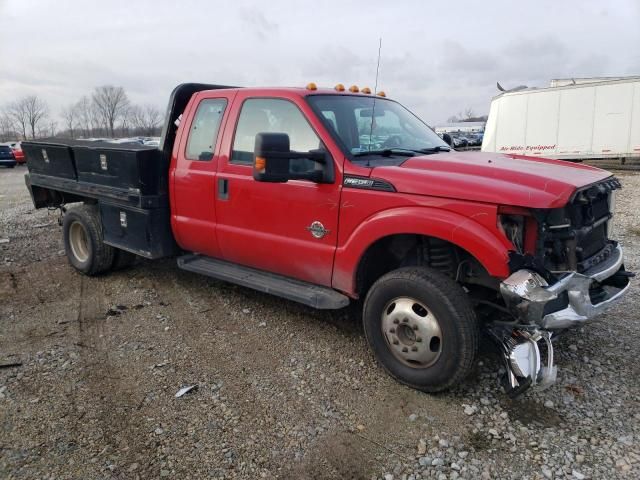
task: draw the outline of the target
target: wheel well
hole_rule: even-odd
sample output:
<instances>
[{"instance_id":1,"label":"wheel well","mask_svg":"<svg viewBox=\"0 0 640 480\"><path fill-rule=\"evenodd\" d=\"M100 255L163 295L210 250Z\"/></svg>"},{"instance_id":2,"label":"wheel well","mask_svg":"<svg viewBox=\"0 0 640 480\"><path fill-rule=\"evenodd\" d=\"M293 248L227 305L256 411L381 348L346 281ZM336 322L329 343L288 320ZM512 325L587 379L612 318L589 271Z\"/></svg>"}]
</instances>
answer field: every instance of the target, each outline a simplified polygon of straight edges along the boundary
<instances>
[{"instance_id":1,"label":"wheel well","mask_svg":"<svg viewBox=\"0 0 640 480\"><path fill-rule=\"evenodd\" d=\"M32 186L31 189L35 208L56 208L69 203L83 202L88 203L94 202L96 200L69 193L67 193L56 190L38 186Z\"/></svg>"},{"instance_id":2,"label":"wheel well","mask_svg":"<svg viewBox=\"0 0 640 480\"><path fill-rule=\"evenodd\" d=\"M483 285L492 288L497 287L495 280L489 275L481 264L468 252L455 244L435 237L413 234L397 234L381 238L370 245L363 255L359 263L356 275L356 291L361 298L366 294L375 281L383 275L395 269L407 266L426 266L437 270L456 281L463 283L469 282Z\"/></svg>"}]
</instances>

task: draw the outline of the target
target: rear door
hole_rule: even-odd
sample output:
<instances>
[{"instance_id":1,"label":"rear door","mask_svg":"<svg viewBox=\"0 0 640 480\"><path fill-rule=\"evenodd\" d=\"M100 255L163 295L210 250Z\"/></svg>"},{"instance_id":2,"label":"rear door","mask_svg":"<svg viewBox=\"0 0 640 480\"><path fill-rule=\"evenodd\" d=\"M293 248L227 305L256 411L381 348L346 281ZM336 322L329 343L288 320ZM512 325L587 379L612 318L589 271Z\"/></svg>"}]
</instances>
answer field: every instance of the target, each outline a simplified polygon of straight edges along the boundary
<instances>
[{"instance_id":1,"label":"rear door","mask_svg":"<svg viewBox=\"0 0 640 480\"><path fill-rule=\"evenodd\" d=\"M224 187L218 190L217 205L217 233L219 245L224 259L237 263L322 285L330 286L337 237L342 164L334 160L343 158L335 146L329 146L322 142L319 132L324 127L312 119L312 111L299 97L285 98L251 98L250 94L240 91L234 103L234 111L225 132L225 142L220 158L219 181ZM254 181L252 174L253 150L256 133L273 132L288 133L292 150L303 152L324 148L331 154L336 176L333 184L320 184L304 180L291 180L286 183L267 183ZM295 168L315 168L314 162L306 160L297 164Z\"/></svg>"},{"instance_id":2,"label":"rear door","mask_svg":"<svg viewBox=\"0 0 640 480\"><path fill-rule=\"evenodd\" d=\"M208 91L196 95L188 110L183 115L182 134L178 136L179 142L174 151L174 166L171 177L172 187L171 197L172 213L172 226L177 242L183 249L216 257L221 256L216 236L216 173L219 161L220 138L235 92L224 92Z\"/></svg>"}]
</instances>

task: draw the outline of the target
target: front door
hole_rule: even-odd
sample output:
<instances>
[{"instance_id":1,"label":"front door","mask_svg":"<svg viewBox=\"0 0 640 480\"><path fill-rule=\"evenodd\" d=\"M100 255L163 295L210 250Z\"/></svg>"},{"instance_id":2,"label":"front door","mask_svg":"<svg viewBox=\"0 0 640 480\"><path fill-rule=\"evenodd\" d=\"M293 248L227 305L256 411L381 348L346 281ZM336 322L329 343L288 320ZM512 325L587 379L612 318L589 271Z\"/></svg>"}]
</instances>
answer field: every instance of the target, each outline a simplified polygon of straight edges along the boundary
<instances>
[{"instance_id":1,"label":"front door","mask_svg":"<svg viewBox=\"0 0 640 480\"><path fill-rule=\"evenodd\" d=\"M219 160L219 135L226 120L235 92L225 94L217 92L215 97L205 92L196 95L189 110L183 114L183 134L179 135L180 141L174 154L175 168L172 169L172 226L177 241L182 249L212 256L221 256L216 237L216 211L215 207L216 177Z\"/></svg>"},{"instance_id":2,"label":"front door","mask_svg":"<svg viewBox=\"0 0 640 480\"><path fill-rule=\"evenodd\" d=\"M326 147L299 106L293 99L271 98L241 98L241 92L235 102L236 107L228 128L235 128L235 133L220 155L219 180L225 184L225 191L218 190L217 203L217 236L223 258L232 262L292 277L317 284L330 286L333 262L337 239L341 173L336 163L336 181L331 184L320 184L304 180L291 180L286 183L267 183L254 181L252 174L253 152L256 133L278 132L289 134L292 151L305 152ZM315 163L309 159L297 164L298 169L315 168Z\"/></svg>"}]
</instances>

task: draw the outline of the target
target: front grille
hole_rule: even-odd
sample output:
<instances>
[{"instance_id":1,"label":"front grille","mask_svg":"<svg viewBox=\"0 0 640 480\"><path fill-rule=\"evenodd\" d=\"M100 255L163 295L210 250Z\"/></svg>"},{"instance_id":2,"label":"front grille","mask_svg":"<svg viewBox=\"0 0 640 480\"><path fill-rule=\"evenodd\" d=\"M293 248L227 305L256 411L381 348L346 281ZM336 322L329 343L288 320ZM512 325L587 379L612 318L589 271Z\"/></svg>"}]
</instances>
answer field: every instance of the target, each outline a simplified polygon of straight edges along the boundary
<instances>
[{"instance_id":1,"label":"front grille","mask_svg":"<svg viewBox=\"0 0 640 480\"><path fill-rule=\"evenodd\" d=\"M612 242L607 238L607 222L611 219L610 204L610 198L613 190L620 188L620 184L614 177L602 182L584 188L577 191L569 203L564 208L548 211L540 235L540 246L543 251L545 267L552 271L576 271L581 272L605 260L610 255Z\"/></svg>"},{"instance_id":2,"label":"front grille","mask_svg":"<svg viewBox=\"0 0 640 480\"><path fill-rule=\"evenodd\" d=\"M606 222L604 222L590 230L585 234L579 238L576 247L576 253L578 261L582 261L590 257L598 252L605 247L607 240Z\"/></svg>"}]
</instances>

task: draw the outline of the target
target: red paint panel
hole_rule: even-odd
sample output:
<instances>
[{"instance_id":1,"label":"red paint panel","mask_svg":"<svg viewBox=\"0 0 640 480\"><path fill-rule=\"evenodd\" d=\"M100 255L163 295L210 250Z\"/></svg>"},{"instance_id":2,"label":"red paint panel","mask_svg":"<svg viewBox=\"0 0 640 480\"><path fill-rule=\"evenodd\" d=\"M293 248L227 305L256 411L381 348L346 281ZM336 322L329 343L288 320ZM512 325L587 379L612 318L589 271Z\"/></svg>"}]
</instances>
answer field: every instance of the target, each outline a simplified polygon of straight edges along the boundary
<instances>
[{"instance_id":1,"label":"red paint panel","mask_svg":"<svg viewBox=\"0 0 640 480\"><path fill-rule=\"evenodd\" d=\"M497 227L497 206L481 204L450 199L344 188L341 203L340 228L334 271L333 287L355 296L355 276L358 264L367 248L381 238L395 234L416 234L432 236L449 241L466 250L481 262L490 274L503 278L508 276L508 250L513 248Z\"/></svg>"}]
</instances>

